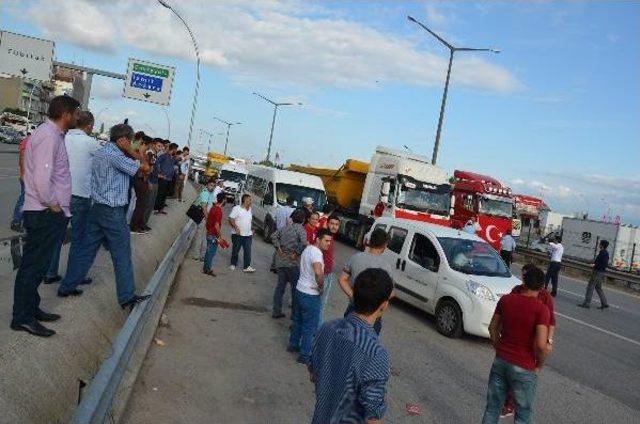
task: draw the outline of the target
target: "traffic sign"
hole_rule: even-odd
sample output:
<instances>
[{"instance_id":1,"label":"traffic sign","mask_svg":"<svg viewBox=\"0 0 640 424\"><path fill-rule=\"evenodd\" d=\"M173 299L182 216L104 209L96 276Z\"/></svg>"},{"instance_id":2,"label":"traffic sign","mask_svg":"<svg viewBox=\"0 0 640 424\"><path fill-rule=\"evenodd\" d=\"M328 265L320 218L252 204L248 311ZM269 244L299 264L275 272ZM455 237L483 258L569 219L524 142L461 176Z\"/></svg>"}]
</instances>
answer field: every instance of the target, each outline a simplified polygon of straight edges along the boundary
<instances>
[{"instance_id":1,"label":"traffic sign","mask_svg":"<svg viewBox=\"0 0 640 424\"><path fill-rule=\"evenodd\" d=\"M128 64L123 96L129 98L164 105L169 105L175 71L175 67L152 63L130 58Z\"/></svg>"},{"instance_id":2,"label":"traffic sign","mask_svg":"<svg viewBox=\"0 0 640 424\"><path fill-rule=\"evenodd\" d=\"M52 68L55 45L53 41L27 36L6 31L0 31L0 74L5 74L26 79L47 82L51 80Z\"/></svg>"}]
</instances>

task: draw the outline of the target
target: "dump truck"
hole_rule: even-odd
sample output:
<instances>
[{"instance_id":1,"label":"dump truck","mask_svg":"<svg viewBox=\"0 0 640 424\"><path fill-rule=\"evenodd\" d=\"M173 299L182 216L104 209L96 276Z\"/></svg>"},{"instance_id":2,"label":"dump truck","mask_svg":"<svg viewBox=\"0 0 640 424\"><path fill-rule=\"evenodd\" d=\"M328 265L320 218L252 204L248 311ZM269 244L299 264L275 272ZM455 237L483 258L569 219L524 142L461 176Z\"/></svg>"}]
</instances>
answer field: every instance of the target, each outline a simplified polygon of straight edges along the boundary
<instances>
[{"instance_id":1,"label":"dump truck","mask_svg":"<svg viewBox=\"0 0 640 424\"><path fill-rule=\"evenodd\" d=\"M451 188L446 172L440 168L431 164L428 158L410 152L378 146L369 163L353 159L349 159L338 169L296 165L291 165L290 170L319 176L323 181L329 202L341 217L340 237L360 248L364 245L364 237L377 217L386 216L450 226L451 204Z\"/></svg>"},{"instance_id":2,"label":"dump truck","mask_svg":"<svg viewBox=\"0 0 640 424\"><path fill-rule=\"evenodd\" d=\"M216 178L219 174L221 167L230 161L230 158L222 154L214 152L209 152L207 155L207 166L205 170L205 177L210 178Z\"/></svg>"}]
</instances>

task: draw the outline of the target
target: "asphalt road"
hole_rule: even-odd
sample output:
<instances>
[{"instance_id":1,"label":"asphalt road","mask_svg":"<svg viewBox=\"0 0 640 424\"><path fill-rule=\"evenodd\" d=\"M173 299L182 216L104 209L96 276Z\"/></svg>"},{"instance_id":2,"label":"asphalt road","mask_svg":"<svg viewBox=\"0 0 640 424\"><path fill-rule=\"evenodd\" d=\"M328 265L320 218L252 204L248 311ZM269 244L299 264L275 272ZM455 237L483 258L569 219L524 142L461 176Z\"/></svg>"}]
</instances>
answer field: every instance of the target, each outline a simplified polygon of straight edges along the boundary
<instances>
[{"instance_id":1,"label":"asphalt road","mask_svg":"<svg viewBox=\"0 0 640 424\"><path fill-rule=\"evenodd\" d=\"M154 344L148 353L124 418L123 423L308 423L313 407L313 390L303 367L295 363L295 357L285 351L289 323L287 319L275 321L269 317L275 276L267 271L273 249L255 237L253 247L254 265L259 272L252 275L228 271L229 251L219 252L217 278L204 277L200 272L201 263L187 258L178 276L175 289L166 309L170 325L158 329L157 336L162 345ZM539 377L536 410L536 423L640 423L640 298L608 289L610 310L582 310L576 306L584 293L585 283L562 277L556 302L558 327L554 352ZM384 318L382 341L390 353L392 370L387 399L389 406L386 423L479 423L485 405L486 387L493 351L487 340L470 336L450 340L437 333L431 317L401 302L395 302ZM339 288L334 285L327 310L328 318L339 317L347 304ZM336 244L337 268L356 250L342 244ZM407 414L407 404L419 405L421 413L413 417Z\"/></svg>"}]
</instances>

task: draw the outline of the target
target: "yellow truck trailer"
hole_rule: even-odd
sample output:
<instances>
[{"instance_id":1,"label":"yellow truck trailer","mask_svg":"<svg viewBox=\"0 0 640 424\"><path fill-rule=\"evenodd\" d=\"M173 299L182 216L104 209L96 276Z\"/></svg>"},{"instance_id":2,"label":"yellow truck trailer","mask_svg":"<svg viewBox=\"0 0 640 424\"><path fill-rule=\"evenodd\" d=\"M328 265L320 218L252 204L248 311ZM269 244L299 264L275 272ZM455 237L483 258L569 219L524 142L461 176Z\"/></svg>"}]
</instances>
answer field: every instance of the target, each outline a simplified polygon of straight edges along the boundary
<instances>
[{"instance_id":1,"label":"yellow truck trailer","mask_svg":"<svg viewBox=\"0 0 640 424\"><path fill-rule=\"evenodd\" d=\"M212 152L207 153L207 166L205 172L205 176L208 178L213 178L217 177L219 173L219 169L225 164L231 160L226 156L218 153Z\"/></svg>"}]
</instances>

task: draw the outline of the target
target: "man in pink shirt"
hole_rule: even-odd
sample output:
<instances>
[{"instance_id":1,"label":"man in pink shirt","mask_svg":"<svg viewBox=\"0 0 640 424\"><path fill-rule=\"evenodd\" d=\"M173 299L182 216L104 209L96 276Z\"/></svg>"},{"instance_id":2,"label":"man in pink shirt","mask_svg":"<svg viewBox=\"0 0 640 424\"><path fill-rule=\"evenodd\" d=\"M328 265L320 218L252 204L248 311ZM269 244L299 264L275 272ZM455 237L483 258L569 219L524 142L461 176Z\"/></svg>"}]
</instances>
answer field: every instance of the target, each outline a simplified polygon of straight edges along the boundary
<instances>
[{"instance_id":1,"label":"man in pink shirt","mask_svg":"<svg viewBox=\"0 0 640 424\"><path fill-rule=\"evenodd\" d=\"M64 134L70 128L75 126L79 105L78 101L68 96L57 96L50 102L48 110L48 120L42 124L31 134L24 156L24 167L25 202L23 209L23 218L26 235L22 259L16 277L14 291L13 318L10 327L16 331L24 331L37 336L46 337L52 336L55 332L39 323L59 320L60 316L43 311L40 307L40 299L38 288L46 273L56 243L65 229L70 216L71 180L67 155L64 142Z\"/></svg>"}]
</instances>

